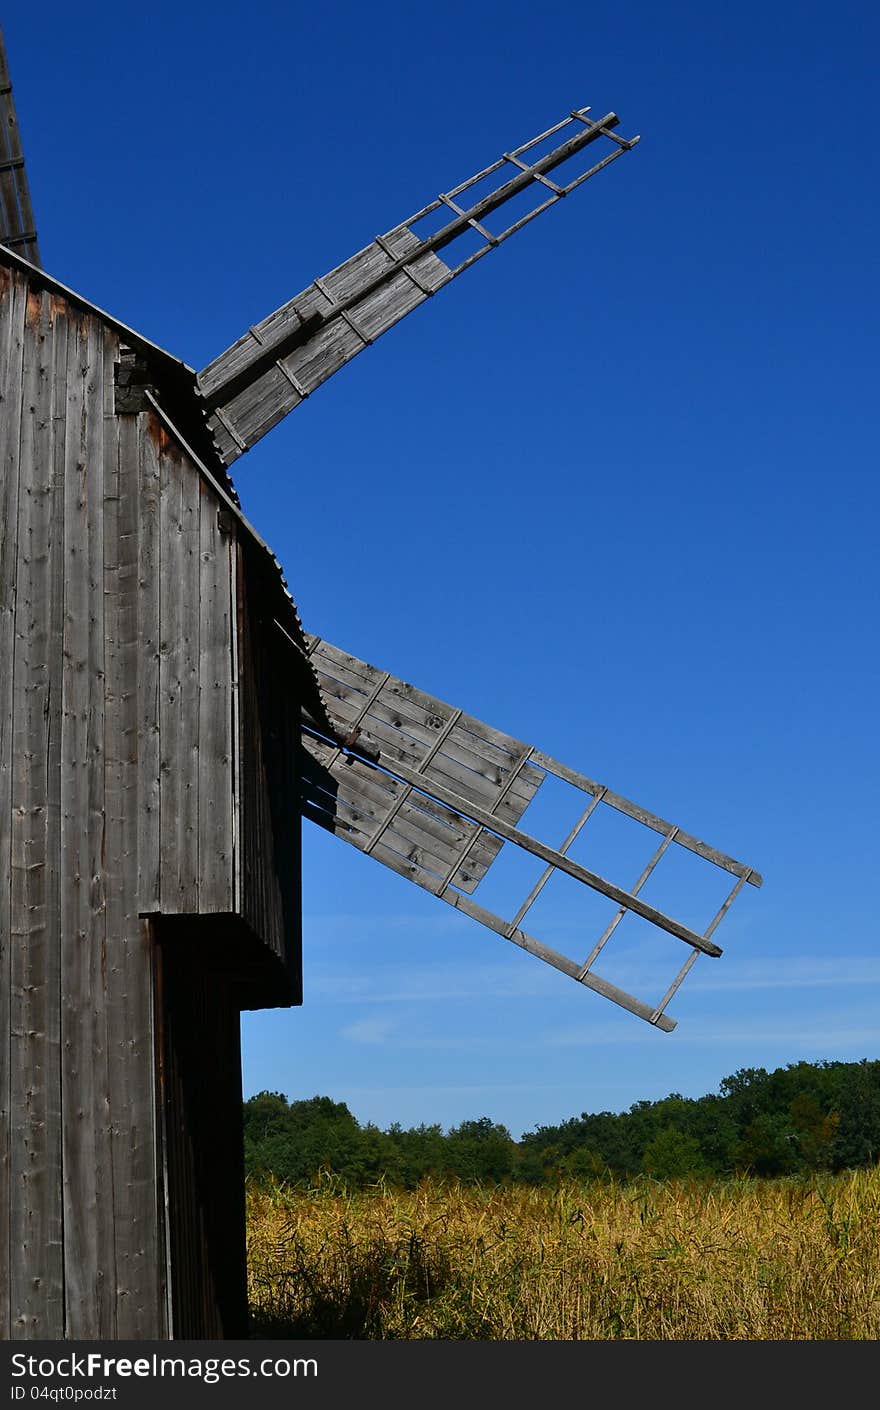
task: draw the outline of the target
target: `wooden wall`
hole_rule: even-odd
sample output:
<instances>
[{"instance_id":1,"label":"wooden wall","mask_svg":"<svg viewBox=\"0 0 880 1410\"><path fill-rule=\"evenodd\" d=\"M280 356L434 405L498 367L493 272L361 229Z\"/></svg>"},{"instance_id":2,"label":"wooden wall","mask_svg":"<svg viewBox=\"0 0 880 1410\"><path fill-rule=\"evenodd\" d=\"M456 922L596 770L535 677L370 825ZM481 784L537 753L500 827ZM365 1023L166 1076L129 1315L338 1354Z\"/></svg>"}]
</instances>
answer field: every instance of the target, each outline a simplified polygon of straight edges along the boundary
<instances>
[{"instance_id":1,"label":"wooden wall","mask_svg":"<svg viewBox=\"0 0 880 1410\"><path fill-rule=\"evenodd\" d=\"M209 481L152 410L117 415L113 371L121 355L114 326L16 268L0 268L0 1192L0 1337L156 1337L169 1331L156 1084L152 917L193 915L240 918L245 897L272 890L254 861L252 881L242 890L237 852L244 818L237 779L252 756L238 707L235 639L240 571L236 521L225 514ZM248 902L249 937L277 970L285 909ZM260 1002L290 1002L290 984L268 984ZM246 814L259 814L258 788ZM285 866L270 848L266 865Z\"/></svg>"}]
</instances>

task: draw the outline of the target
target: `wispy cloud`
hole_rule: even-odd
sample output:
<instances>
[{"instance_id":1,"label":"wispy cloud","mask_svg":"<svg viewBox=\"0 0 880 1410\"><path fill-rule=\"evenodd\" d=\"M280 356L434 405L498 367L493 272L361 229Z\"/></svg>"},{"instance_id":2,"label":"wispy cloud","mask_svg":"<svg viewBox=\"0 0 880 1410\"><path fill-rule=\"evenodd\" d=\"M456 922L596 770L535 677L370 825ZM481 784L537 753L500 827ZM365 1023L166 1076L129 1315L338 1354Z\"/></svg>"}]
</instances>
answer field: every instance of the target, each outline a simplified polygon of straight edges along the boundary
<instances>
[{"instance_id":1,"label":"wispy cloud","mask_svg":"<svg viewBox=\"0 0 880 1410\"><path fill-rule=\"evenodd\" d=\"M341 1037L351 1042L373 1045L385 1043L394 1031L394 1024L389 1020L376 1017L360 1019L341 1030Z\"/></svg>"},{"instance_id":2,"label":"wispy cloud","mask_svg":"<svg viewBox=\"0 0 880 1410\"><path fill-rule=\"evenodd\" d=\"M345 912L305 915L303 919L304 940L308 944L336 943L341 939L411 935L422 937L442 937L465 930L474 923L450 907L441 907L436 914L428 916L404 912L380 916Z\"/></svg>"},{"instance_id":3,"label":"wispy cloud","mask_svg":"<svg viewBox=\"0 0 880 1410\"><path fill-rule=\"evenodd\" d=\"M843 1022L830 1023L826 1021L758 1024L740 1022L707 1024L689 1019L677 1028L673 1040L677 1044L712 1046L743 1045L753 1052L760 1046L795 1052L804 1057L810 1053L835 1055L843 1051L866 1054L880 1050L880 1025L853 1026ZM653 1036L648 1029L635 1032L583 1027L547 1035L544 1041L551 1048L585 1048L613 1043L633 1044L638 1041L650 1041Z\"/></svg>"},{"instance_id":4,"label":"wispy cloud","mask_svg":"<svg viewBox=\"0 0 880 1410\"><path fill-rule=\"evenodd\" d=\"M688 984L691 992L820 988L851 986L861 988L880 984L880 960L869 957L839 957L827 958L810 956L776 961L756 962L745 969L728 975L716 972L714 966L707 967Z\"/></svg>"},{"instance_id":5,"label":"wispy cloud","mask_svg":"<svg viewBox=\"0 0 880 1410\"><path fill-rule=\"evenodd\" d=\"M306 975L309 1000L330 1004L395 1004L428 1002L485 1002L488 995L495 999L541 1000L554 997L566 982L564 977L530 957L514 955L510 961L491 966L478 964L409 966L404 973L398 965L343 972L333 968L313 970ZM687 982L685 994L751 992L852 987L859 989L880 985L880 958L856 956L830 958L809 956L785 959L784 964L774 960L757 961L738 967L723 959L717 964L702 961ZM672 975L673 965L639 963L624 955L618 964L608 966L606 977L631 991L649 996L663 992Z\"/></svg>"},{"instance_id":6,"label":"wispy cloud","mask_svg":"<svg viewBox=\"0 0 880 1410\"><path fill-rule=\"evenodd\" d=\"M486 1000L488 994L495 998L543 998L558 991L560 976L530 958L512 966L458 965L427 965L403 968L398 966L341 973L333 968L312 970L306 977L309 999L331 1004L386 1004Z\"/></svg>"}]
</instances>

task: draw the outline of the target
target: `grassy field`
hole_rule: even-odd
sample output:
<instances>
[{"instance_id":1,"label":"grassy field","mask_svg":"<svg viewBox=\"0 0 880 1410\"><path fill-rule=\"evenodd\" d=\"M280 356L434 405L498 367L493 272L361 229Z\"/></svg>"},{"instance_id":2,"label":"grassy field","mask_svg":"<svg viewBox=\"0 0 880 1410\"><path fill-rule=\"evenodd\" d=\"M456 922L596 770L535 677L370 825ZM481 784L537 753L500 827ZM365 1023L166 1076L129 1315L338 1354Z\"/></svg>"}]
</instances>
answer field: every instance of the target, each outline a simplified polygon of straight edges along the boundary
<instances>
[{"instance_id":1,"label":"grassy field","mask_svg":"<svg viewBox=\"0 0 880 1410\"><path fill-rule=\"evenodd\" d=\"M483 1188L427 1183L412 1193L374 1190L346 1195L328 1181L307 1192L250 1184L248 1191L248 1231L251 1305L256 1336L423 1339L877 1339L880 1335L880 1169L810 1179L679 1184L642 1180L628 1185L567 1183L554 1188Z\"/></svg>"}]
</instances>

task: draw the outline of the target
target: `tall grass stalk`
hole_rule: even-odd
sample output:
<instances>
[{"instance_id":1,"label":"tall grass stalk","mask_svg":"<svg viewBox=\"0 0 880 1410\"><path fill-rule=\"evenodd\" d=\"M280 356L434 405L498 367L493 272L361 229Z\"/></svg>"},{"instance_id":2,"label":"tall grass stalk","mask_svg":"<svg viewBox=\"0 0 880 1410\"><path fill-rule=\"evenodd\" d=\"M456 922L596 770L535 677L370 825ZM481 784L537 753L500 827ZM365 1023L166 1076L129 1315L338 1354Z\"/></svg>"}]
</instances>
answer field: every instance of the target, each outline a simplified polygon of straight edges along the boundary
<instances>
[{"instance_id":1,"label":"tall grass stalk","mask_svg":"<svg viewBox=\"0 0 880 1410\"><path fill-rule=\"evenodd\" d=\"M427 1181L412 1193L379 1189L349 1194L329 1176L306 1191L251 1183L247 1191L250 1295L256 1336L424 1339L876 1339L880 1334L880 1169L806 1180L698 1182L564 1183L552 1188L484 1188Z\"/></svg>"}]
</instances>

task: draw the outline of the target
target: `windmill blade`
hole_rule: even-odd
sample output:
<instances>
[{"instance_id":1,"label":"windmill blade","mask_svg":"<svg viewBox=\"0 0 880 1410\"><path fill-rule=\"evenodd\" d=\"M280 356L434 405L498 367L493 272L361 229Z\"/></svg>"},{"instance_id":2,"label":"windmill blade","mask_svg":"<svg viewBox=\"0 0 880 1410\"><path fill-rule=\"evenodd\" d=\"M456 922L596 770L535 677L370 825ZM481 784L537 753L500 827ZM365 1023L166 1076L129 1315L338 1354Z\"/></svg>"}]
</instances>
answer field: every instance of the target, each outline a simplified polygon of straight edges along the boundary
<instances>
[{"instance_id":1,"label":"windmill blade","mask_svg":"<svg viewBox=\"0 0 880 1410\"><path fill-rule=\"evenodd\" d=\"M573 769L316 637L307 637L309 653L324 699L339 728L333 737L311 719L303 719L304 764L301 805L304 816L522 948L666 1032L676 1026L665 1010L701 952L717 958L722 953L712 936L744 885L761 886L760 874ZM593 967L625 915L634 914L687 945L688 954L663 995L653 1002L639 999L598 974ZM615 903L614 915L581 959L568 958L522 928L525 918L554 874L564 874ZM729 892L707 928L701 934L647 903L640 893L661 862L678 847L734 878ZM626 888L571 859L569 848L603 806L636 821L649 834L651 851L635 884ZM511 918L505 919L471 898L507 842L520 858L537 857L545 868ZM584 795L584 805L560 846L550 846L524 829L523 817L542 784L552 775Z\"/></svg>"},{"instance_id":2,"label":"windmill blade","mask_svg":"<svg viewBox=\"0 0 880 1410\"><path fill-rule=\"evenodd\" d=\"M9 247L36 266L41 265L35 225L11 85L3 35L0 29L0 243Z\"/></svg>"},{"instance_id":3,"label":"windmill blade","mask_svg":"<svg viewBox=\"0 0 880 1410\"><path fill-rule=\"evenodd\" d=\"M623 139L613 131L619 120L613 112L593 122L586 107L575 112L435 200L307 288L246 333L197 376L219 454L228 466L335 372L434 293L602 169L635 146L639 138ZM549 175L598 142L609 148L603 157L559 183ZM492 231L486 223L511 202L520 214L508 226ZM533 153L553 139L561 139L541 157ZM463 246L476 240L477 248L469 252ZM441 214L440 228L427 232Z\"/></svg>"}]
</instances>

